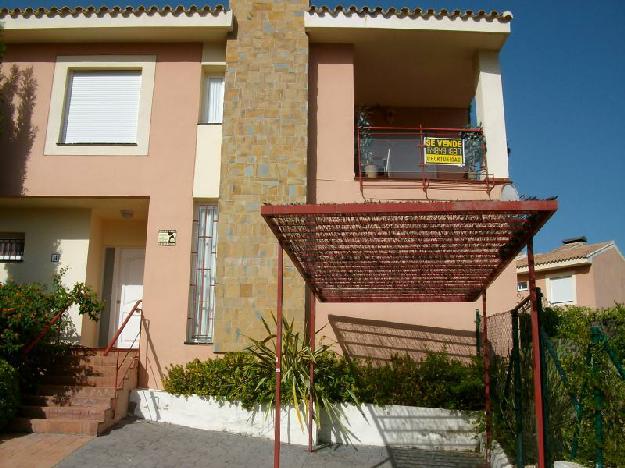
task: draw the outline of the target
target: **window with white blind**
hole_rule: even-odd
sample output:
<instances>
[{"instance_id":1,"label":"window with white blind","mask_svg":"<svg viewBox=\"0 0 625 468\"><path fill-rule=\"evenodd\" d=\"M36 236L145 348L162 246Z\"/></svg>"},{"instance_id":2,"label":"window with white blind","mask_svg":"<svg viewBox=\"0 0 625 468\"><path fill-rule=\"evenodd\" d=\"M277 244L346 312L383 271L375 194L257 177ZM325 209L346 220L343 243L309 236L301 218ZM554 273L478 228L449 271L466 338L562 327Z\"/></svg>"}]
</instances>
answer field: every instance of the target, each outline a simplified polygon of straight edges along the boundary
<instances>
[{"instance_id":1,"label":"window with white blind","mask_svg":"<svg viewBox=\"0 0 625 468\"><path fill-rule=\"evenodd\" d=\"M224 76L218 76L206 75L204 78L202 96L203 94L202 111L200 123L221 124L223 120L224 86Z\"/></svg>"},{"instance_id":2,"label":"window with white blind","mask_svg":"<svg viewBox=\"0 0 625 468\"><path fill-rule=\"evenodd\" d=\"M195 343L212 343L213 334L215 307L215 275L216 261L217 227L218 218L217 205L199 204L194 207L192 265L190 292L190 308L188 320L189 324L188 331L188 341Z\"/></svg>"},{"instance_id":3,"label":"window with white blind","mask_svg":"<svg viewBox=\"0 0 625 468\"><path fill-rule=\"evenodd\" d=\"M575 294L574 283L572 275L567 276L553 277L549 278L550 295L549 300L552 304L573 304L575 301Z\"/></svg>"},{"instance_id":4,"label":"window with white blind","mask_svg":"<svg viewBox=\"0 0 625 468\"><path fill-rule=\"evenodd\" d=\"M68 87L66 96L64 122L61 137L61 144L136 144L142 77L140 70L101 70L99 71L71 71L68 80Z\"/></svg>"}]
</instances>

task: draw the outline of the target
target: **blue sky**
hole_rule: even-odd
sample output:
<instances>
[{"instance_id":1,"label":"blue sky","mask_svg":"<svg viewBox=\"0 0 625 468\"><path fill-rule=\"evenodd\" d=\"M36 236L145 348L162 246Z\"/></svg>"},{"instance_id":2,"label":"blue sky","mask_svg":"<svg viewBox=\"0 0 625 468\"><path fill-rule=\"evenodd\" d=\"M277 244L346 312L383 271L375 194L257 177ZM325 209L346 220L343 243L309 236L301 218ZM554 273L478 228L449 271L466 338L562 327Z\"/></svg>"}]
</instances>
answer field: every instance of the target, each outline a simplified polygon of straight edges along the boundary
<instances>
[{"instance_id":1,"label":"blue sky","mask_svg":"<svg viewBox=\"0 0 625 468\"><path fill-rule=\"evenodd\" d=\"M387 0L380 0L367 5L446 8L511 10L515 17L512 23L512 33L501 53L508 138L511 149L510 164L511 176L522 194L544 197L555 195L559 196L560 208L558 212L536 238L536 251L544 251L558 246L563 238L586 234L590 242L613 240L625 251L625 85L625 11L622 0L553 0L547 1L525 0L427 0L417 3L394 3ZM56 3L39 0L5 0L0 3L3 7L48 6ZM74 6L82 2L64 0L55 4ZM136 2L114 2L110 4L141 4ZM336 2L319 2L333 6ZM90 5L92 1L87 0L81 5ZM351 1L343 4L365 4Z\"/></svg>"}]
</instances>

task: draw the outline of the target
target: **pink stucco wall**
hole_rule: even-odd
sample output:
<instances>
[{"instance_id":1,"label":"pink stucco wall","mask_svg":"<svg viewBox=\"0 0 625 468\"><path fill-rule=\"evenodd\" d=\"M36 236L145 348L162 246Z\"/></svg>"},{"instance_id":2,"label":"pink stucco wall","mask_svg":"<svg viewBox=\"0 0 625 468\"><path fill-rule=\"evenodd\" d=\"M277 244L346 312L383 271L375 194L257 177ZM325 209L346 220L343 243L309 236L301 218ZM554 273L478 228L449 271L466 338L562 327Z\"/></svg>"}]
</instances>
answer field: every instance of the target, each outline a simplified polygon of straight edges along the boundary
<instances>
[{"instance_id":1,"label":"pink stucco wall","mask_svg":"<svg viewBox=\"0 0 625 468\"><path fill-rule=\"evenodd\" d=\"M619 251L615 247L607 250L593 259L593 266L592 270L595 287L596 303L596 307L609 307L613 306L615 302L625 304L625 260Z\"/></svg>"},{"instance_id":2,"label":"pink stucco wall","mask_svg":"<svg viewBox=\"0 0 625 468\"><path fill-rule=\"evenodd\" d=\"M37 87L32 123L35 133L32 149L26 160L23 194L30 197L149 197L144 285L144 310L146 325L141 341L142 385L158 387L165 368L170 364L212 355L211 346L185 346L189 282L193 199L192 194L196 141L196 127L200 102L201 58L202 44L34 44L30 45L10 45L4 58L3 71L14 64L21 68L32 67ZM101 55L157 55L148 156L44 156L44 144L56 56ZM0 167L0 196L19 196L21 187L12 182L13 168ZM177 244L172 247L157 246L158 229L177 229Z\"/></svg>"},{"instance_id":3,"label":"pink stucco wall","mask_svg":"<svg viewBox=\"0 0 625 468\"><path fill-rule=\"evenodd\" d=\"M354 79L354 55L351 45L328 44L311 46L309 73L309 201L314 202L361 202L365 201L354 178ZM434 343L449 340L450 346L454 340L454 330L474 331L475 308L481 308L481 300L475 303L370 303L317 303L318 326L329 323L321 333L334 342L344 326L359 329L362 337L376 335L372 330L392 330L392 322L406 325L401 333L414 333L413 345L428 333ZM394 117L403 124L431 126L460 127L466 125L466 109L397 109ZM515 292L516 276L515 267L511 264L487 290L488 313L496 313L512 308L517 300ZM375 187L366 190L365 197L373 200L424 199L426 194L419 188L407 188L408 182L401 187ZM477 191L461 190L456 191L431 189L427 194L433 199L489 199L484 190ZM407 346L405 341L397 341L397 334L390 331L387 337L377 333L379 340L389 343L389 349L399 353Z\"/></svg>"}]
</instances>

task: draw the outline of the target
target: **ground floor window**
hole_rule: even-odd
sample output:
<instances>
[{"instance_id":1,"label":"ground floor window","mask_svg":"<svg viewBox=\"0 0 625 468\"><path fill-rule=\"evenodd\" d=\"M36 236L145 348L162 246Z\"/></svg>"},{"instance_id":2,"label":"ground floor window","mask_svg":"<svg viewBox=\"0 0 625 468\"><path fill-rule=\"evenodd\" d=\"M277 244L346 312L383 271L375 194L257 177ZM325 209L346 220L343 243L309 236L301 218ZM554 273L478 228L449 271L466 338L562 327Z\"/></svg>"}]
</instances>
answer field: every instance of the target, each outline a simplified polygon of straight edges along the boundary
<instances>
[{"instance_id":1,"label":"ground floor window","mask_svg":"<svg viewBox=\"0 0 625 468\"><path fill-rule=\"evenodd\" d=\"M217 226L218 219L217 206L209 204L196 204L194 208L192 258L191 266L190 307L188 334L188 340L197 343L212 343L215 305L215 278L216 256Z\"/></svg>"},{"instance_id":2,"label":"ground floor window","mask_svg":"<svg viewBox=\"0 0 625 468\"><path fill-rule=\"evenodd\" d=\"M13 262L23 262L25 242L25 237L24 233L8 233L0 233L0 262L4 263Z\"/></svg>"}]
</instances>

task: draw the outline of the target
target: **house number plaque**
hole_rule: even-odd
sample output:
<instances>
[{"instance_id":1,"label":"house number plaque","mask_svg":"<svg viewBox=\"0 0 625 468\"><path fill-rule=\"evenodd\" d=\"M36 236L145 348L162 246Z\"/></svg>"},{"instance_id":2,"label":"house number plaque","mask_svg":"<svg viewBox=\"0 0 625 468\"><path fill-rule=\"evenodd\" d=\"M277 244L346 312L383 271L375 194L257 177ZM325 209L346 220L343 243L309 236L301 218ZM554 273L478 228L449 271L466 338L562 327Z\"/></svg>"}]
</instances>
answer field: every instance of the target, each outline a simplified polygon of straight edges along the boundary
<instances>
[{"instance_id":1,"label":"house number plaque","mask_svg":"<svg viewBox=\"0 0 625 468\"><path fill-rule=\"evenodd\" d=\"M158 235L158 245L168 246L172 246L176 245L176 230L167 229L163 230L159 230Z\"/></svg>"}]
</instances>

